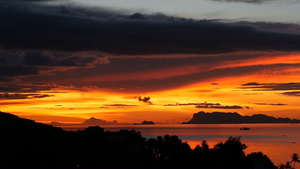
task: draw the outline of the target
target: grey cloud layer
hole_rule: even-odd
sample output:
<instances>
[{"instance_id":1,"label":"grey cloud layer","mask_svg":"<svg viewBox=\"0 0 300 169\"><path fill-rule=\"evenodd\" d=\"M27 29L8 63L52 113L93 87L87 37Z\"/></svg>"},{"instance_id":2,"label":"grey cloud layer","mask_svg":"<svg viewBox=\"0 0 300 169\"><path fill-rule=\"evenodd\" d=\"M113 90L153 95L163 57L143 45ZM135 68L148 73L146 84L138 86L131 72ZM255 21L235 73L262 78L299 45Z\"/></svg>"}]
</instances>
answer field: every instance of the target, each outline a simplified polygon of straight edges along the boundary
<instances>
[{"instance_id":1,"label":"grey cloud layer","mask_svg":"<svg viewBox=\"0 0 300 169\"><path fill-rule=\"evenodd\" d=\"M0 2L0 23L1 21L0 32L1 38L0 43L5 48L39 49L71 51L90 50L99 50L105 52L116 54L142 54L175 53L216 53L240 50L299 50L300 35L291 35L283 33L273 33L264 31L260 31L248 26L244 26L207 21L197 21L180 18L169 17L162 15L156 15L144 17L138 15L127 16L107 13L105 18L101 16L82 14L89 9L81 9L81 11L74 11L69 7L61 7L29 6L25 9L19 2L17 7L7 2ZM37 10L40 8L44 10Z\"/></svg>"},{"instance_id":2,"label":"grey cloud layer","mask_svg":"<svg viewBox=\"0 0 300 169\"><path fill-rule=\"evenodd\" d=\"M291 92L285 92L281 93L282 95L291 96L295 96L299 97L300 95L300 91L293 91Z\"/></svg>"},{"instance_id":3,"label":"grey cloud layer","mask_svg":"<svg viewBox=\"0 0 300 169\"><path fill-rule=\"evenodd\" d=\"M93 53L85 52L63 52L43 51L9 50L0 50L0 81L13 81L12 77L31 75L38 75L42 71L47 72L51 72L59 70L64 71L71 69L78 68L84 68L91 67L96 64L104 64L108 62L102 55L97 52L91 52Z\"/></svg>"},{"instance_id":4,"label":"grey cloud layer","mask_svg":"<svg viewBox=\"0 0 300 169\"><path fill-rule=\"evenodd\" d=\"M129 92L135 92L154 91L171 89L186 85L209 80L227 77L234 77L252 74L265 70L279 69L283 68L299 68L300 64L282 64L264 65L242 66L230 68L222 68L208 69L212 61L213 62L219 63L217 56L215 59L210 62L204 62L203 66L200 66L197 72L184 75L179 75L163 78L155 77L159 74L154 74L149 77L149 79L117 79L118 74L122 74L122 71L126 73L135 72L142 74L148 70L158 70L166 67L179 66L175 63L182 61L182 65L186 65L201 64L201 59L199 58L193 60L193 58L188 58L176 60L177 59L166 59L161 61L153 59L111 59L109 64L99 65L92 69L75 69L64 72L60 72L59 76L55 77L55 83L69 83L77 87L90 86L96 86L100 88L112 90L123 90ZM41 81L46 81L52 77L50 76L44 76L42 77L31 77L27 79L30 81L36 82ZM116 81L107 81L101 78L104 76L116 77ZM93 79L88 81L77 79L83 79L86 77ZM171 63L166 64L167 60ZM76 77L72 76L76 73ZM130 78L130 76L123 76ZM93 81L98 79L98 81Z\"/></svg>"},{"instance_id":5,"label":"grey cloud layer","mask_svg":"<svg viewBox=\"0 0 300 169\"><path fill-rule=\"evenodd\" d=\"M6 93L13 93L22 94L26 93L27 96L29 92L30 93L33 93L38 92L49 91L53 89L57 88L65 85L61 85L50 83L39 83L41 84L33 83L6 83L0 87L0 94L1 92Z\"/></svg>"},{"instance_id":6,"label":"grey cloud layer","mask_svg":"<svg viewBox=\"0 0 300 169\"><path fill-rule=\"evenodd\" d=\"M40 3L16 1L0 1L0 82L2 82L2 91L18 92L26 89L12 82L17 79L27 83L45 81L50 81L56 84L68 84L78 87L89 86L107 89L117 89L131 91L153 91L173 88L210 79L232 76L240 76L255 73L261 70L286 67L299 67L299 64L254 65L229 68L209 68L224 62L252 59L268 55L266 51L272 50L283 51L300 51L300 35L284 33L292 25L282 24L271 24L259 27L260 23L223 23L216 21L204 20L200 21L168 16L161 14L145 15L137 13L130 15L123 11L115 11L99 8L86 8L78 6L45 6ZM152 79L125 79L113 81L105 80L100 78L126 73L142 73L156 70L177 68L181 66L200 66L198 71L181 75L162 77L149 77ZM175 54L199 54L199 57L165 58L127 58L123 55ZM261 51L263 54L254 54L232 55L226 53L240 50L255 51ZM116 57L105 57L100 53L105 53ZM31 76L34 75L41 75L42 71L44 76ZM84 82L83 78L91 78ZM298 25L293 25L295 29Z\"/></svg>"},{"instance_id":7,"label":"grey cloud layer","mask_svg":"<svg viewBox=\"0 0 300 169\"><path fill-rule=\"evenodd\" d=\"M50 97L54 95L42 94L14 94L4 93L0 93L0 99L32 99L41 98Z\"/></svg>"},{"instance_id":8,"label":"grey cloud layer","mask_svg":"<svg viewBox=\"0 0 300 169\"><path fill-rule=\"evenodd\" d=\"M273 0L214 0L212 1L226 2L236 2L251 3L261 3L271 1L275 1Z\"/></svg>"},{"instance_id":9,"label":"grey cloud layer","mask_svg":"<svg viewBox=\"0 0 300 169\"><path fill-rule=\"evenodd\" d=\"M254 91L285 91L287 92L277 93L287 96L300 96L300 84L299 82L283 83L265 83L249 82L251 83L242 84L242 89L250 89ZM280 106L285 104L276 104ZM277 105L275 104L267 104L270 105Z\"/></svg>"},{"instance_id":10,"label":"grey cloud layer","mask_svg":"<svg viewBox=\"0 0 300 169\"><path fill-rule=\"evenodd\" d=\"M265 83L249 82L251 83L242 84L242 89L249 89L263 91L268 91L285 90L300 90L300 83L296 82L286 83Z\"/></svg>"}]
</instances>

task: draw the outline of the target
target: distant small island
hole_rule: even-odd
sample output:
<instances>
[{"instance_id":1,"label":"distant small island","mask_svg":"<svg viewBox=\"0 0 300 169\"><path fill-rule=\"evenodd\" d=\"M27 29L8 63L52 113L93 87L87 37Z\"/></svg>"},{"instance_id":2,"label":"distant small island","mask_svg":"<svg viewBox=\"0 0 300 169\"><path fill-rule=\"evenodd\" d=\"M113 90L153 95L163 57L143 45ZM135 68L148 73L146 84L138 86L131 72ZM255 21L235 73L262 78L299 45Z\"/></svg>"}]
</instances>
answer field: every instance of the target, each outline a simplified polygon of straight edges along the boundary
<instances>
[{"instance_id":1,"label":"distant small island","mask_svg":"<svg viewBox=\"0 0 300 169\"><path fill-rule=\"evenodd\" d=\"M144 121L141 123L134 123L134 125L152 125L156 124L152 121Z\"/></svg>"},{"instance_id":2,"label":"distant small island","mask_svg":"<svg viewBox=\"0 0 300 169\"><path fill-rule=\"evenodd\" d=\"M65 123L55 122L51 122L50 125L57 127L74 126L94 126L111 125L115 125L120 124L115 120L111 122L112 121L107 121L102 119L98 119L94 117L90 117L92 118L86 120L83 122L78 124L74 123Z\"/></svg>"},{"instance_id":3,"label":"distant small island","mask_svg":"<svg viewBox=\"0 0 300 169\"><path fill-rule=\"evenodd\" d=\"M276 118L272 116L268 116L263 114L255 114L251 116L243 116L237 113L228 113L220 112L206 113L202 111L201 112L195 113L190 121L181 123L184 124L233 124L252 123L300 123L300 120L296 119L284 118Z\"/></svg>"}]
</instances>

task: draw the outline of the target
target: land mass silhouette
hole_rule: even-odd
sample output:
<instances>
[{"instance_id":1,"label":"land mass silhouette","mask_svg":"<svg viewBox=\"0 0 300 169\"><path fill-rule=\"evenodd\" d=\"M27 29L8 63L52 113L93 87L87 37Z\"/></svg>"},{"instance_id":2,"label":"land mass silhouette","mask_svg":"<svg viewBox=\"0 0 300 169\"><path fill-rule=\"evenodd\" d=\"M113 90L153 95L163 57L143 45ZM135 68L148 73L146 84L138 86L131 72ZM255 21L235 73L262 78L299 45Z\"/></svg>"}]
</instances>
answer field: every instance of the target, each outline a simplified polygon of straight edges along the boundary
<instances>
[{"instance_id":1,"label":"land mass silhouette","mask_svg":"<svg viewBox=\"0 0 300 169\"><path fill-rule=\"evenodd\" d=\"M218 112L208 113L201 111L199 112L194 114L192 119L187 122L183 122L182 124L232 124L253 123L300 123L300 120L296 119L284 118L276 118L272 116L268 116L263 114L255 114L251 116L243 116L237 113L230 113Z\"/></svg>"},{"instance_id":2,"label":"land mass silhouette","mask_svg":"<svg viewBox=\"0 0 300 169\"><path fill-rule=\"evenodd\" d=\"M81 123L65 123L55 122L51 122L50 125L58 127L69 126L92 126L109 125L117 125L121 123L119 123L115 120L111 122L112 121L107 121L102 119L94 118L96 117L92 117L88 119Z\"/></svg>"},{"instance_id":3,"label":"land mass silhouette","mask_svg":"<svg viewBox=\"0 0 300 169\"><path fill-rule=\"evenodd\" d=\"M156 124L152 121L144 121L140 123L134 123L134 125L152 125Z\"/></svg>"},{"instance_id":4,"label":"land mass silhouette","mask_svg":"<svg viewBox=\"0 0 300 169\"><path fill-rule=\"evenodd\" d=\"M205 140L193 150L187 143L182 141L176 136L171 136L167 135L149 139L148 140L141 136L141 133L134 130L122 130L115 132L106 131L102 128L98 126L94 127L89 127L83 130L73 131L66 131L61 128L51 126L46 124L38 123L32 120L20 118L11 114L0 112L0 168L94 168L150 168L201 168L239 168L252 169L257 168L272 169L276 168L272 162L267 156L260 152L253 153L245 155L244 150L248 147L242 143L239 137L230 137L225 142L221 142L217 144L211 149Z\"/></svg>"}]
</instances>

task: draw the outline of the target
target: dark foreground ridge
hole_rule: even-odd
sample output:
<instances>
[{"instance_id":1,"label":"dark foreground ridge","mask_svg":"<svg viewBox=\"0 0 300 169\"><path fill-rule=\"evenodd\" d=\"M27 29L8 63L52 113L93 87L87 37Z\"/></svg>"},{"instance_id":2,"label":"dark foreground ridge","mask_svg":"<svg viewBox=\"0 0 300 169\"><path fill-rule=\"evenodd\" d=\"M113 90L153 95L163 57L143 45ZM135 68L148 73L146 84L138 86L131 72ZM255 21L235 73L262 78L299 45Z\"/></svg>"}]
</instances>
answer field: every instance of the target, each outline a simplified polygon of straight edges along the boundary
<instances>
[{"instance_id":1,"label":"dark foreground ridge","mask_svg":"<svg viewBox=\"0 0 300 169\"><path fill-rule=\"evenodd\" d=\"M226 113L220 112L206 113L202 111L201 112L195 113L190 121L186 122L183 122L183 124L227 124L256 123L300 123L300 120L287 118L276 118L272 116L268 116L263 114L255 114L251 116L243 116L237 113Z\"/></svg>"},{"instance_id":2,"label":"dark foreground ridge","mask_svg":"<svg viewBox=\"0 0 300 169\"><path fill-rule=\"evenodd\" d=\"M231 137L225 142L219 143L212 148L204 141L193 150L189 146L187 143L183 142L176 136L165 135L165 136L147 140L141 136L140 132L124 130L116 132L105 131L100 127L89 127L84 130L80 130L75 132L69 132L56 127L35 122L31 120L19 118L18 116L0 112L0 168L100 168L179 168L242 168L249 169L260 168L271 169L276 168L267 156L260 152L247 155L243 152L247 145L241 143L240 138L235 138Z\"/></svg>"}]
</instances>

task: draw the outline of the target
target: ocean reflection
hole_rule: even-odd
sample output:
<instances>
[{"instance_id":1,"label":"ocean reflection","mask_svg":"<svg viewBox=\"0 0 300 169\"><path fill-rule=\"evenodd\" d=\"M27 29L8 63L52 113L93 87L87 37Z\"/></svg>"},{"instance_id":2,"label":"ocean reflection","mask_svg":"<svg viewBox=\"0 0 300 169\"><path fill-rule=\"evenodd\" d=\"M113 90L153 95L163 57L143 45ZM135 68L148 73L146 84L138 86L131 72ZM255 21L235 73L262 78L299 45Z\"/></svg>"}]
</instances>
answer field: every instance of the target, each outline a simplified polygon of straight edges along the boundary
<instances>
[{"instance_id":1,"label":"ocean reflection","mask_svg":"<svg viewBox=\"0 0 300 169\"><path fill-rule=\"evenodd\" d=\"M191 148L194 148L204 140L206 140L210 148L217 144L218 142L225 141L229 136L237 137L241 136L241 141L249 147L245 150L246 154L253 152L262 152L268 156L277 165L281 163L286 163L287 161L291 161L291 156L294 152L300 154L300 125L292 124L196 124L173 124L171 125L112 125L102 126L105 130L116 131L123 129L128 130L134 129L141 132L143 136L148 139L168 134L171 135L176 135L182 140L188 142ZM251 130L239 130L244 127L249 127ZM296 168L300 168L299 162L296 167Z\"/></svg>"}]
</instances>

